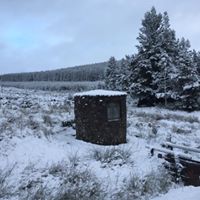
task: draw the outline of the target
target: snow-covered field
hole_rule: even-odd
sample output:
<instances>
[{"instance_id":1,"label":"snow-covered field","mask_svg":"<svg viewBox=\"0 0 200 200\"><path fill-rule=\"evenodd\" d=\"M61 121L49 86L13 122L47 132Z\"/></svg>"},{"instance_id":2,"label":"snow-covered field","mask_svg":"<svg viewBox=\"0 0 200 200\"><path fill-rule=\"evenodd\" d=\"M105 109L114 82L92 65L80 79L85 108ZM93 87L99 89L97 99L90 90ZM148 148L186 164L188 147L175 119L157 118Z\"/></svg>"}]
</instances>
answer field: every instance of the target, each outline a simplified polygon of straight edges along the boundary
<instances>
[{"instance_id":1,"label":"snow-covered field","mask_svg":"<svg viewBox=\"0 0 200 200\"><path fill-rule=\"evenodd\" d=\"M0 80L0 86L7 87L12 87L24 89L42 90L57 91L79 91L95 89L104 87L104 85L103 81L37 81L19 82L5 81L1 82Z\"/></svg>"},{"instance_id":2,"label":"snow-covered field","mask_svg":"<svg viewBox=\"0 0 200 200\"><path fill-rule=\"evenodd\" d=\"M157 108L135 108L130 99L128 99L127 143L116 146L101 146L76 140L74 127L70 124L74 120L73 105L73 95L66 93L46 91L27 90L12 88L0 88L0 199L11 199L15 200L32 199L110 199L137 199L170 200L174 199L179 200L200 200L200 187L184 187L181 185L176 185L171 182L170 177L166 171L162 166L162 160L155 156L151 158L148 146L154 146L158 147L170 137L172 142L177 144L200 148L200 112L189 113L177 111L173 111ZM192 156L200 160L200 155L193 153Z\"/></svg>"}]
</instances>

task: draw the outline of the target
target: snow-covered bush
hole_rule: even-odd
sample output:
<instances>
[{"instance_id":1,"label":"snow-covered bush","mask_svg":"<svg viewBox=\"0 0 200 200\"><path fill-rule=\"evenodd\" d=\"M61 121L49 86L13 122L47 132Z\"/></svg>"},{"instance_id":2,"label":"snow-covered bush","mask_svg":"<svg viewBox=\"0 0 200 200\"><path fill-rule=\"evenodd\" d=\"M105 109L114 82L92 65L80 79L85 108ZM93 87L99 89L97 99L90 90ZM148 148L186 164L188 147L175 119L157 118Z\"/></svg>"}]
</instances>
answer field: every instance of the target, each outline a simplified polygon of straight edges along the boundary
<instances>
[{"instance_id":1,"label":"snow-covered bush","mask_svg":"<svg viewBox=\"0 0 200 200\"><path fill-rule=\"evenodd\" d=\"M62 104L54 105L54 108L58 110L66 112L70 112L72 108L72 102L69 100L67 99L66 98Z\"/></svg>"},{"instance_id":2,"label":"snow-covered bush","mask_svg":"<svg viewBox=\"0 0 200 200\"><path fill-rule=\"evenodd\" d=\"M53 123L51 117L48 115L44 115L42 116L44 123L48 126L52 126Z\"/></svg>"},{"instance_id":3,"label":"snow-covered bush","mask_svg":"<svg viewBox=\"0 0 200 200\"><path fill-rule=\"evenodd\" d=\"M78 166L78 165L80 162L80 158L77 152L76 153L72 153L72 154L68 156L69 164L69 166L73 168Z\"/></svg>"},{"instance_id":4,"label":"snow-covered bush","mask_svg":"<svg viewBox=\"0 0 200 200\"><path fill-rule=\"evenodd\" d=\"M91 156L93 158L98 161L100 161L103 166L116 165L121 165L119 166L126 164L131 163L130 156L131 158L131 153L130 149L128 149L117 147L108 147L104 149L96 148L92 151Z\"/></svg>"},{"instance_id":5,"label":"snow-covered bush","mask_svg":"<svg viewBox=\"0 0 200 200\"><path fill-rule=\"evenodd\" d=\"M64 175L64 177L62 177L62 183L58 189L58 191L55 199L60 200L65 200L69 199L70 200L80 200L78 199L86 200L90 199L93 200L98 199L98 200L103 198L103 190L101 189L101 185L97 178L88 170L80 170L70 168Z\"/></svg>"},{"instance_id":6,"label":"snow-covered bush","mask_svg":"<svg viewBox=\"0 0 200 200\"><path fill-rule=\"evenodd\" d=\"M40 187L36 189L36 191L31 195L31 199L30 197L30 193L28 194L28 199L31 200L39 200L43 199L47 200L50 199L48 200L52 199L49 194L49 193L46 192L45 187L41 185ZM27 198L23 199L26 200Z\"/></svg>"},{"instance_id":7,"label":"snow-covered bush","mask_svg":"<svg viewBox=\"0 0 200 200\"><path fill-rule=\"evenodd\" d=\"M19 198L21 200L26 200L24 199L33 200L68 200L66 199L73 200L77 200L81 199L85 200L92 199L90 200L102 199L105 195L104 191L102 188L101 183L97 177L88 169L84 167L78 167L77 161L78 157L76 153L76 156L69 157L69 162L64 161L52 164L43 169L37 169L35 165L31 163L25 168L23 173L24 177L21 179L19 188L15 193ZM52 185L47 184L46 179L53 181L56 184Z\"/></svg>"},{"instance_id":8,"label":"snow-covered bush","mask_svg":"<svg viewBox=\"0 0 200 200\"><path fill-rule=\"evenodd\" d=\"M118 200L123 199L128 199L126 200L132 199L137 200L141 200L142 198L141 192L142 188L142 181L139 176L135 175L130 175L132 176L128 179L124 179L124 186L122 186L122 188L114 194L112 199Z\"/></svg>"},{"instance_id":9,"label":"snow-covered bush","mask_svg":"<svg viewBox=\"0 0 200 200\"><path fill-rule=\"evenodd\" d=\"M150 120L146 120L145 118L144 122L136 122L133 127L137 129L133 132L129 132L129 135L136 136L136 137L146 139L148 141L152 140L153 139L157 138L158 130L159 126L157 122L156 121L154 122L150 122Z\"/></svg>"},{"instance_id":10,"label":"snow-covered bush","mask_svg":"<svg viewBox=\"0 0 200 200\"><path fill-rule=\"evenodd\" d=\"M172 126L172 131L173 133L182 134L191 134L191 130L190 130L186 127L182 127L175 125Z\"/></svg>"},{"instance_id":11,"label":"snow-covered bush","mask_svg":"<svg viewBox=\"0 0 200 200\"><path fill-rule=\"evenodd\" d=\"M78 154L76 153L72 153L72 154L68 156L68 162L64 161L52 164L49 168L49 174L53 175L54 176L59 176L61 177L65 176L65 172L69 171L69 169L73 169L77 167L78 166L80 162L80 158Z\"/></svg>"},{"instance_id":12,"label":"snow-covered bush","mask_svg":"<svg viewBox=\"0 0 200 200\"><path fill-rule=\"evenodd\" d=\"M161 168L157 171L153 171L142 178L137 175L133 175L128 179L124 180L124 185L121 189L121 190L115 193L114 198L115 199L128 199L141 200L145 199L145 200L162 193L166 193L172 186L172 181L171 177L167 172L165 169Z\"/></svg>"},{"instance_id":13,"label":"snow-covered bush","mask_svg":"<svg viewBox=\"0 0 200 200\"><path fill-rule=\"evenodd\" d=\"M51 191L46 187L42 185L42 181L38 179L39 180L35 181L31 180L27 186L28 187L21 190L18 196L20 200L44 200L42 199L48 200L52 200L53 198L51 194Z\"/></svg>"},{"instance_id":14,"label":"snow-covered bush","mask_svg":"<svg viewBox=\"0 0 200 200\"><path fill-rule=\"evenodd\" d=\"M90 200L102 199L105 195L100 182L96 176L92 174L90 170L88 169L82 169L78 168L76 162L75 162L71 160L70 163L63 162L61 163L55 164L49 169L49 173L54 176L59 178L60 182L60 184L58 188L54 197L54 199L59 200L78 200L80 199L85 200L92 199ZM73 159L77 159L74 156Z\"/></svg>"},{"instance_id":15,"label":"snow-covered bush","mask_svg":"<svg viewBox=\"0 0 200 200\"><path fill-rule=\"evenodd\" d=\"M48 139L50 139L48 138L54 134L52 130L50 129L52 128L49 128L42 126L40 132L38 132L38 137L41 138L43 136Z\"/></svg>"},{"instance_id":16,"label":"snow-covered bush","mask_svg":"<svg viewBox=\"0 0 200 200\"><path fill-rule=\"evenodd\" d=\"M172 178L169 174L168 171L163 168L161 168L157 170L159 171L153 171L145 176L143 180L142 189L142 195L146 195L146 194L151 196L153 195L157 195L162 193L166 193L172 185Z\"/></svg>"},{"instance_id":17,"label":"snow-covered bush","mask_svg":"<svg viewBox=\"0 0 200 200\"><path fill-rule=\"evenodd\" d=\"M31 129L33 130L37 130L41 127L40 126L39 122L36 121L33 117L34 116L29 116L29 117L25 126L27 126Z\"/></svg>"},{"instance_id":18,"label":"snow-covered bush","mask_svg":"<svg viewBox=\"0 0 200 200\"><path fill-rule=\"evenodd\" d=\"M12 167L8 167L3 169L0 169L0 200L1 198L4 199L2 198L8 199L11 195L12 191L11 193L11 188L8 184L7 179L10 177L13 170L15 166L15 163Z\"/></svg>"},{"instance_id":19,"label":"snow-covered bush","mask_svg":"<svg viewBox=\"0 0 200 200\"><path fill-rule=\"evenodd\" d=\"M16 199L23 200L44 200L42 199L48 200L52 200L52 189L51 191L48 187L48 184L46 184L43 178L48 176L47 169L37 169L35 165L36 164L31 162L24 168L23 173L23 175L19 181L19 185L17 189L13 195Z\"/></svg>"},{"instance_id":20,"label":"snow-covered bush","mask_svg":"<svg viewBox=\"0 0 200 200\"><path fill-rule=\"evenodd\" d=\"M9 122L6 121L2 121L0 124L0 134L1 134L9 129Z\"/></svg>"}]
</instances>

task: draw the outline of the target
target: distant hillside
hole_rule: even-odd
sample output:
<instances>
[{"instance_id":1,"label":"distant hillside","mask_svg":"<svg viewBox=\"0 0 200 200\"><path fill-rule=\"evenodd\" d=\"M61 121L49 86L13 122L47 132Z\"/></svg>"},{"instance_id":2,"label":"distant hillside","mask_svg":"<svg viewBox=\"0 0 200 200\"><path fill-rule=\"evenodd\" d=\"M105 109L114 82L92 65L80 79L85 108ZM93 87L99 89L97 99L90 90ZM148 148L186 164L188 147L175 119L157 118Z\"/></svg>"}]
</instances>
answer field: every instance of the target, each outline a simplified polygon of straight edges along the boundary
<instances>
[{"instance_id":1,"label":"distant hillside","mask_svg":"<svg viewBox=\"0 0 200 200\"><path fill-rule=\"evenodd\" d=\"M29 81L92 81L103 80L104 78L104 72L107 65L107 62L101 62L103 63L98 63L85 65L72 67L46 71L37 72L21 73L16 73L0 75L0 81L12 81L16 82Z\"/></svg>"}]
</instances>

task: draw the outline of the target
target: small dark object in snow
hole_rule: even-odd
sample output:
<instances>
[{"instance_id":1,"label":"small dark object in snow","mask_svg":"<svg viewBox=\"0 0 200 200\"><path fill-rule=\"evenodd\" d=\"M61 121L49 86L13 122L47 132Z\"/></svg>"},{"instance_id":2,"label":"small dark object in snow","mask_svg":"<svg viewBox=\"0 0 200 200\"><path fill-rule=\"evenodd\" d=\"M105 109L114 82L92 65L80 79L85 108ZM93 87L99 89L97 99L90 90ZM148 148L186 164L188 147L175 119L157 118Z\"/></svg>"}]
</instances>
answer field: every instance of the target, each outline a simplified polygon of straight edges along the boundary
<instances>
[{"instance_id":1,"label":"small dark object in snow","mask_svg":"<svg viewBox=\"0 0 200 200\"><path fill-rule=\"evenodd\" d=\"M71 128L75 129L75 121L73 120L70 120L66 121L62 121L62 127L73 127Z\"/></svg>"}]
</instances>

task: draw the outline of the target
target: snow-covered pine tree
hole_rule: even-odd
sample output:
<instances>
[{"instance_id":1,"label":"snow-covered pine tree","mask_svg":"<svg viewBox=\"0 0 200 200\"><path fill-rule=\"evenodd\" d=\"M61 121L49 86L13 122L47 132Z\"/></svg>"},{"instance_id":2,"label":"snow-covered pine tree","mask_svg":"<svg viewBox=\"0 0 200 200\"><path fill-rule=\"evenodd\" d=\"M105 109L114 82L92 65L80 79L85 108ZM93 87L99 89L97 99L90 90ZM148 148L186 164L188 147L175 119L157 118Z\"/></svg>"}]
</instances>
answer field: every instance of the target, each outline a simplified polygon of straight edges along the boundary
<instances>
[{"instance_id":1,"label":"snow-covered pine tree","mask_svg":"<svg viewBox=\"0 0 200 200\"><path fill-rule=\"evenodd\" d=\"M176 38L175 33L175 31L170 28L169 19L167 12L164 12L163 16L162 17L162 22L160 35L158 35L159 40L158 42L158 46L160 50L159 53L159 58L157 62L158 68L158 73L155 73L154 78L154 84L157 85L156 97L163 100L164 99L165 106L167 106L167 102L168 100L173 101L175 101L176 97L174 90L174 82L176 75L177 71L176 66L176 56L178 53L178 47Z\"/></svg>"},{"instance_id":2,"label":"snow-covered pine tree","mask_svg":"<svg viewBox=\"0 0 200 200\"><path fill-rule=\"evenodd\" d=\"M197 69L193 64L193 58L192 53L189 48L190 48L190 43L189 41L182 38L179 42L179 49L178 62L179 70L177 82L177 86L180 97L182 103L181 107L184 109L189 110L199 109L200 107L198 100L199 102L199 97L200 88L198 76Z\"/></svg>"},{"instance_id":3,"label":"snow-covered pine tree","mask_svg":"<svg viewBox=\"0 0 200 200\"><path fill-rule=\"evenodd\" d=\"M196 69L198 74L198 78L200 81L200 52L198 52L195 50L193 50L192 53L192 61L193 65Z\"/></svg>"},{"instance_id":4,"label":"snow-covered pine tree","mask_svg":"<svg viewBox=\"0 0 200 200\"><path fill-rule=\"evenodd\" d=\"M119 90L124 91L128 91L129 86L129 82L128 78L129 74L129 68L131 60L132 57L130 56L126 56L126 57L122 59L119 63L118 70L118 76L116 82L116 88Z\"/></svg>"},{"instance_id":5,"label":"snow-covered pine tree","mask_svg":"<svg viewBox=\"0 0 200 200\"><path fill-rule=\"evenodd\" d=\"M156 8L152 7L151 11L146 13L144 18L142 21L142 27L140 30L139 37L137 38L140 44L137 46L138 50L138 54L135 59L134 63L135 65L133 68L136 75L134 82L131 86L131 91L137 95L138 95L140 99L147 99L149 102L150 100L149 104L153 104L154 102L153 97L154 99L155 93L155 85L153 85L154 72L157 71L156 67L157 69L156 63L158 58L157 57L157 53L159 53L159 49L157 48L158 40L158 35L160 35L160 31L162 19L162 15L161 14L157 14L155 9Z\"/></svg>"},{"instance_id":6,"label":"snow-covered pine tree","mask_svg":"<svg viewBox=\"0 0 200 200\"><path fill-rule=\"evenodd\" d=\"M161 103L164 99L164 103L166 107L167 105L167 100L170 98L171 94L171 88L170 79L171 81L169 74L169 67L171 63L171 61L168 55L165 51L163 51L160 56L160 60L159 60L158 64L160 67L160 68L159 72L155 74L154 83L155 84L157 85L156 96L156 97Z\"/></svg>"},{"instance_id":7,"label":"snow-covered pine tree","mask_svg":"<svg viewBox=\"0 0 200 200\"><path fill-rule=\"evenodd\" d=\"M152 88L152 67L149 59L148 59L143 55L137 54L133 60L131 64L131 72L129 80L133 80L131 85L130 86L129 90L132 97L139 97L139 103L137 104L141 104L142 101L143 103L142 104L147 105L153 105L153 99L154 92Z\"/></svg>"},{"instance_id":8,"label":"snow-covered pine tree","mask_svg":"<svg viewBox=\"0 0 200 200\"><path fill-rule=\"evenodd\" d=\"M105 85L106 89L115 90L117 90L117 80L119 75L119 71L117 62L115 58L116 57L111 57L108 62L108 63L105 73Z\"/></svg>"},{"instance_id":9,"label":"snow-covered pine tree","mask_svg":"<svg viewBox=\"0 0 200 200\"><path fill-rule=\"evenodd\" d=\"M147 99L149 105L152 104L152 105L158 100L158 96L166 97L166 93L170 93L171 88L168 84L170 81L170 77L173 70L171 69L173 65L173 57L175 49L176 40L174 31L170 29L169 21L167 13L161 14L156 12L155 8L152 7L151 11L146 13L144 18L142 21L142 27L140 30L139 37L137 38L139 42L138 49L138 53L134 60L132 64L132 70L133 70L132 74L137 74L131 86L132 93L136 94L141 99ZM160 92L160 96L156 94Z\"/></svg>"},{"instance_id":10,"label":"snow-covered pine tree","mask_svg":"<svg viewBox=\"0 0 200 200\"><path fill-rule=\"evenodd\" d=\"M192 61L192 54L190 50L189 51L190 46L190 42L189 41L182 38L179 42L178 66L179 73L178 78L178 85L181 91L186 85L194 83L193 82L195 78L196 80L196 71L194 66L193 68Z\"/></svg>"}]
</instances>

